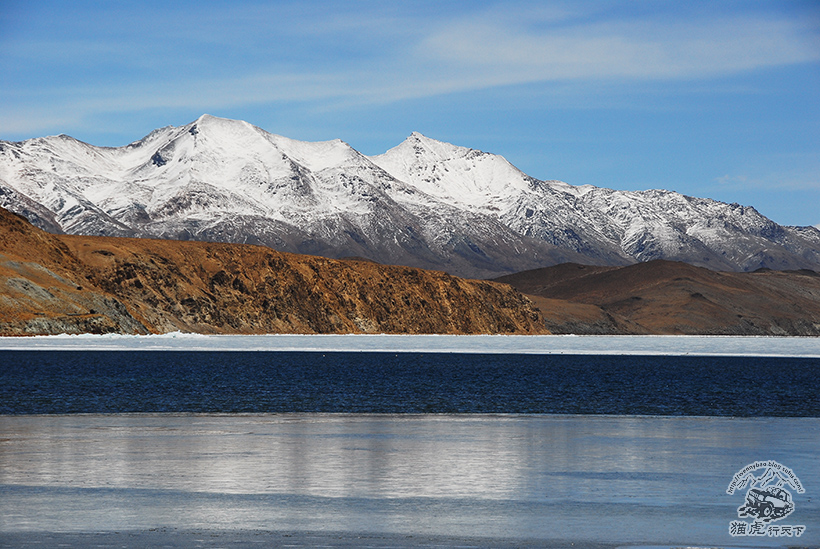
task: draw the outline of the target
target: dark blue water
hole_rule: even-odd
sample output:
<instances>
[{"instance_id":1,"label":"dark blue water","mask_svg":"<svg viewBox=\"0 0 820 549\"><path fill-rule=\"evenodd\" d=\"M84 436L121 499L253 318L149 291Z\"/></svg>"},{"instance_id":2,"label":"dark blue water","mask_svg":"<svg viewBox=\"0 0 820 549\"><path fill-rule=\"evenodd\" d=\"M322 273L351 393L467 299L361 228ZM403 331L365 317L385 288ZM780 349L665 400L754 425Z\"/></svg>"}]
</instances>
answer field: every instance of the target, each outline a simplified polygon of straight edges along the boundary
<instances>
[{"instance_id":1,"label":"dark blue water","mask_svg":"<svg viewBox=\"0 0 820 549\"><path fill-rule=\"evenodd\" d=\"M302 412L389 413L522 413L820 417L820 360L792 358L518 355L388 353L246 352L0 351L0 414L126 413L131 412L249 413Z\"/></svg>"}]
</instances>

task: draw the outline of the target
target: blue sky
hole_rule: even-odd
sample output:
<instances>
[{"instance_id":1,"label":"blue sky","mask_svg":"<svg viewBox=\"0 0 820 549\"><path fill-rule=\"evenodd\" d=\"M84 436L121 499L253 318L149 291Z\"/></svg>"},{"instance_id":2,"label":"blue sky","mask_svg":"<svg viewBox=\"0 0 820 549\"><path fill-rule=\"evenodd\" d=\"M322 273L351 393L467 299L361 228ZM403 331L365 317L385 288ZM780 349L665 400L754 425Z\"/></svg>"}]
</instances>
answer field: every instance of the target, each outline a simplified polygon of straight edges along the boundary
<instances>
[{"instance_id":1,"label":"blue sky","mask_svg":"<svg viewBox=\"0 0 820 549\"><path fill-rule=\"evenodd\" d=\"M533 177L630 190L659 188L753 206L781 224L820 224L820 3L811 0L623 1L432 1L224 2L0 1L0 139L13 141L62 132L96 145L119 146L137 140L156 127L186 124L204 113L246 120L271 132L302 140L343 139L365 154L380 154L417 130L430 137L499 154Z\"/></svg>"}]
</instances>

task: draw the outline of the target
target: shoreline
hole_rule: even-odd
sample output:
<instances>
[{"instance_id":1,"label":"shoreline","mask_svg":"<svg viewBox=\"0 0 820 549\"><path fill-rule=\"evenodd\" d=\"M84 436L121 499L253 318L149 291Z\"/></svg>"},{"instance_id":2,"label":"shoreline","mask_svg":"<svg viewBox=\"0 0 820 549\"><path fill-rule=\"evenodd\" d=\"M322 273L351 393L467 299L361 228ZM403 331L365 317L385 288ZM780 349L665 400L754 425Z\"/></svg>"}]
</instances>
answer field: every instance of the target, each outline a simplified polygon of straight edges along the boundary
<instances>
[{"instance_id":1,"label":"shoreline","mask_svg":"<svg viewBox=\"0 0 820 549\"><path fill-rule=\"evenodd\" d=\"M167 334L140 336L113 334L100 335L12 336L0 337L0 351L203 351L258 352L339 352L507 354L661 356L719 356L793 358L820 358L820 337L801 336L643 335L490 335L374 334L322 334L214 335L175 332Z\"/></svg>"}]
</instances>

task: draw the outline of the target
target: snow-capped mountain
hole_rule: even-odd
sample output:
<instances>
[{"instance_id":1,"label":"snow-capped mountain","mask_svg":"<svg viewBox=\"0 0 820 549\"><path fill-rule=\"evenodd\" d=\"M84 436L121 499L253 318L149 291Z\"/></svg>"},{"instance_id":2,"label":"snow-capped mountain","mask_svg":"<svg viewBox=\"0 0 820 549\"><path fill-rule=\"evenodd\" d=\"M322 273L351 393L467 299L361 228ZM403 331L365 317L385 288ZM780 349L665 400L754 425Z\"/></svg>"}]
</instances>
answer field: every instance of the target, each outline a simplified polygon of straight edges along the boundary
<instances>
[{"instance_id":1,"label":"snow-capped mountain","mask_svg":"<svg viewBox=\"0 0 820 549\"><path fill-rule=\"evenodd\" d=\"M340 140L314 143L297 141L269 133L248 123L205 115L185 126L160 128L139 141L120 148L95 147L64 135L13 142L0 142L0 205L28 217L34 224L52 232L222 241L265 244L280 250L337 257L362 256L381 262L445 270L463 276L487 277L569 261L603 264L623 264L659 258L679 260L715 269L750 270L761 268L817 268L820 264L820 231L812 227L783 227L762 216L754 208L690 197L667 191L628 192L532 179L502 157L437 141L416 133L384 154L368 158Z\"/></svg>"}]
</instances>

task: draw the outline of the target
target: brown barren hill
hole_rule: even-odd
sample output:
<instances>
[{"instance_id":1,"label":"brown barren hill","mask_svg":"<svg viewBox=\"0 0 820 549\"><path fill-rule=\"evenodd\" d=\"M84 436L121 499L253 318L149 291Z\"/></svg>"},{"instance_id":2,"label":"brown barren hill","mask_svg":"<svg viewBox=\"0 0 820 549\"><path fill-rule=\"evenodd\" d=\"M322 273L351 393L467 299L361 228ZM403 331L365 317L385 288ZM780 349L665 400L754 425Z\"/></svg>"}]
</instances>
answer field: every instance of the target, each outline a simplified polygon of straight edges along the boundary
<instances>
[{"instance_id":1,"label":"brown barren hill","mask_svg":"<svg viewBox=\"0 0 820 549\"><path fill-rule=\"evenodd\" d=\"M283 253L259 246L195 242L58 235L46 233L6 210L0 210L0 335L72 333L160 333L174 331L247 334L264 333L361 333L524 334L547 333L539 313L530 301L506 284L460 279L441 272Z\"/></svg>"},{"instance_id":2,"label":"brown barren hill","mask_svg":"<svg viewBox=\"0 0 820 549\"><path fill-rule=\"evenodd\" d=\"M568 264L514 274L496 279L509 284L531 297L541 310L548 328L556 333L696 334L737 335L820 335L820 274L810 270L793 271L719 272L678 262L658 260L624 267L597 267Z\"/></svg>"}]
</instances>

